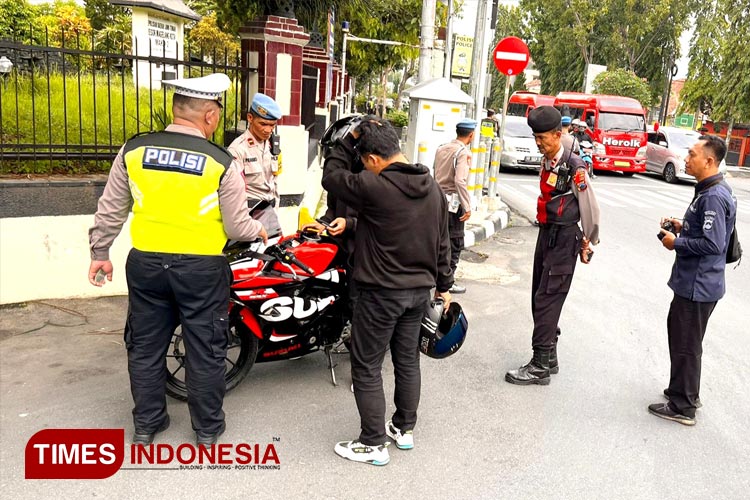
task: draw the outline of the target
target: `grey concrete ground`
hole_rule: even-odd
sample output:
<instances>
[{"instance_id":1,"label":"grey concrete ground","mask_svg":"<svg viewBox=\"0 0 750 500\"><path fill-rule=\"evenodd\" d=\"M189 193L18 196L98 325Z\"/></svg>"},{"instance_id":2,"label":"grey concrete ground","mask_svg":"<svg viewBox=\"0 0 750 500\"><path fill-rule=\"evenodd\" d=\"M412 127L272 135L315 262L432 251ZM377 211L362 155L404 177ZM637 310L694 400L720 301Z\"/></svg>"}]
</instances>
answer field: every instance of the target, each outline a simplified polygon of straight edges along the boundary
<instances>
[{"instance_id":1,"label":"grey concrete ground","mask_svg":"<svg viewBox=\"0 0 750 500\"><path fill-rule=\"evenodd\" d=\"M704 346L703 403L696 427L689 428L648 415L646 405L660 400L669 372L665 320L671 294L666 286L672 256L658 245L652 225L660 213L645 209L603 212L603 242L590 266L579 266L561 322L560 372L548 387L517 387L503 381L504 372L526 362L530 355L530 270L536 231L523 217L514 217L509 227L464 253L458 271L469 292L456 298L468 313L471 332L462 350L445 361L422 358L423 388L415 450L403 451L390 447L391 464L380 468L344 461L333 453L334 442L358 436L358 416L349 387L349 361L343 356L338 359L339 388L331 386L322 353L296 360L255 366L246 380L225 399L228 427L223 443L268 443L276 436L281 471L235 471L121 470L105 481L24 481L24 445L35 432L45 428L125 428L127 439L132 431L130 397L122 335L126 304L125 297L40 302L0 309L0 483L3 498L281 498L592 499L746 498L750 483L747 463L750 447L747 430L750 402L743 396L749 383L744 353L750 352L748 301L750 266L743 264L728 280L729 293L713 314ZM173 424L158 440L175 445L193 441L185 403L168 401ZM633 180L611 178L601 181L602 190L633 187ZM385 362L386 394L393 394L392 367ZM691 186L670 187L689 197ZM750 190L737 189L748 200Z\"/></svg>"}]
</instances>

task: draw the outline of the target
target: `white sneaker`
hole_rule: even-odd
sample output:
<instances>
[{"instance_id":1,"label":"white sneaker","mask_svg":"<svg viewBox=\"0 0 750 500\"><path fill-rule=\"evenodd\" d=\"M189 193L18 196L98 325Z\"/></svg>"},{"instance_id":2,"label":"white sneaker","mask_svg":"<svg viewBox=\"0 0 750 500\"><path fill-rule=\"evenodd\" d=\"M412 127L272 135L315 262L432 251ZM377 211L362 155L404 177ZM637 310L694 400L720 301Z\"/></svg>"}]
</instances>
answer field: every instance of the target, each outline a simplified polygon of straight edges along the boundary
<instances>
[{"instance_id":1,"label":"white sneaker","mask_svg":"<svg viewBox=\"0 0 750 500\"><path fill-rule=\"evenodd\" d=\"M412 449L414 445L413 431L409 430L403 432L392 424L392 420L389 420L386 424L386 435L396 443L397 448L404 450Z\"/></svg>"},{"instance_id":2,"label":"white sneaker","mask_svg":"<svg viewBox=\"0 0 750 500\"><path fill-rule=\"evenodd\" d=\"M366 463L379 466L383 466L389 463L390 457L387 449L388 443L377 446L373 446L365 445L357 441L344 441L336 444L334 449L335 453L344 458L357 462Z\"/></svg>"}]
</instances>

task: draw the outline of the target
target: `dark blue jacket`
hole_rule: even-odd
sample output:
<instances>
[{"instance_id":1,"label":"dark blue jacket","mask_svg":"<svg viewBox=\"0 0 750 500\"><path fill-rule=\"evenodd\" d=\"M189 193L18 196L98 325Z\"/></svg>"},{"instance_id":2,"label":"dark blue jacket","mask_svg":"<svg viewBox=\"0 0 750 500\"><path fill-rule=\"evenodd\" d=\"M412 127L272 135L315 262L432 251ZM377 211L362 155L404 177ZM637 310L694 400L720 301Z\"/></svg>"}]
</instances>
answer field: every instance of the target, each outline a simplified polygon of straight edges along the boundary
<instances>
[{"instance_id":1,"label":"dark blue jacket","mask_svg":"<svg viewBox=\"0 0 750 500\"><path fill-rule=\"evenodd\" d=\"M697 302L716 302L725 294L725 277L726 257L730 235L735 223L737 204L730 187L723 179L722 173L700 181L695 187L695 198L686 211L681 232L674 242L676 257L668 284L676 295ZM721 182L706 189L706 187L717 180Z\"/></svg>"}]
</instances>

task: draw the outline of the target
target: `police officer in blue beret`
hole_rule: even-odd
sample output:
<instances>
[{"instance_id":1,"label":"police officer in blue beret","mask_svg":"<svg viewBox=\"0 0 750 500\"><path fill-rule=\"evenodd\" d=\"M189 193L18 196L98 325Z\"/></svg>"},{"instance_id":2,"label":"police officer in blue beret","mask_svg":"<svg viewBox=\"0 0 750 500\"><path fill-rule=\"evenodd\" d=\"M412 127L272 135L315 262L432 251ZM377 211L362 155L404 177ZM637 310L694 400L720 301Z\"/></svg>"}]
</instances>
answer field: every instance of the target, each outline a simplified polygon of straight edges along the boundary
<instances>
[{"instance_id":1,"label":"police officer in blue beret","mask_svg":"<svg viewBox=\"0 0 750 500\"><path fill-rule=\"evenodd\" d=\"M277 186L277 177L281 172L281 154L277 137L274 133L277 122L283 116L280 107L272 98L262 93L255 93L247 114L248 127L246 131L232 142L228 148L242 168L242 173L244 177L249 209L262 202L267 202L268 206L252 212L253 217L263 223L270 237L281 236L281 226L275 209L280 199Z\"/></svg>"},{"instance_id":2,"label":"police officer in blue beret","mask_svg":"<svg viewBox=\"0 0 750 500\"><path fill-rule=\"evenodd\" d=\"M461 251L464 247L464 234L465 222L471 215L471 203L468 188L468 179L472 159L470 147L478 124L476 120L468 118L462 118L456 126L456 139L439 147L436 152L434 167L435 178L448 199L449 221L449 233L451 245L451 269L455 274ZM455 294L465 293L466 287L454 283L449 292Z\"/></svg>"}]
</instances>

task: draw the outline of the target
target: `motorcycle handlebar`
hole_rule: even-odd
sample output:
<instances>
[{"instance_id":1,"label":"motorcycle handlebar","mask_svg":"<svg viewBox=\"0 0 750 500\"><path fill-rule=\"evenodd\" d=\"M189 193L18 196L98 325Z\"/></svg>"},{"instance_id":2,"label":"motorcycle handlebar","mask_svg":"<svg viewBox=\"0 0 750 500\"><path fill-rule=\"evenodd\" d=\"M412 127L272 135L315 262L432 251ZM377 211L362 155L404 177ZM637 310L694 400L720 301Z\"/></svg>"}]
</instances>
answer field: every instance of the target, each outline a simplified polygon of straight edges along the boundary
<instances>
[{"instance_id":1,"label":"motorcycle handlebar","mask_svg":"<svg viewBox=\"0 0 750 500\"><path fill-rule=\"evenodd\" d=\"M309 267L300 261L295 255L290 252L286 252L285 254L288 258L290 262L296 265L301 269L310 275L314 275L314 270Z\"/></svg>"},{"instance_id":2,"label":"motorcycle handlebar","mask_svg":"<svg viewBox=\"0 0 750 500\"><path fill-rule=\"evenodd\" d=\"M293 264L295 265L307 273L311 275L315 274L313 269L306 265L302 262L290 251L280 245L275 248L272 254L276 259L285 264Z\"/></svg>"}]
</instances>

